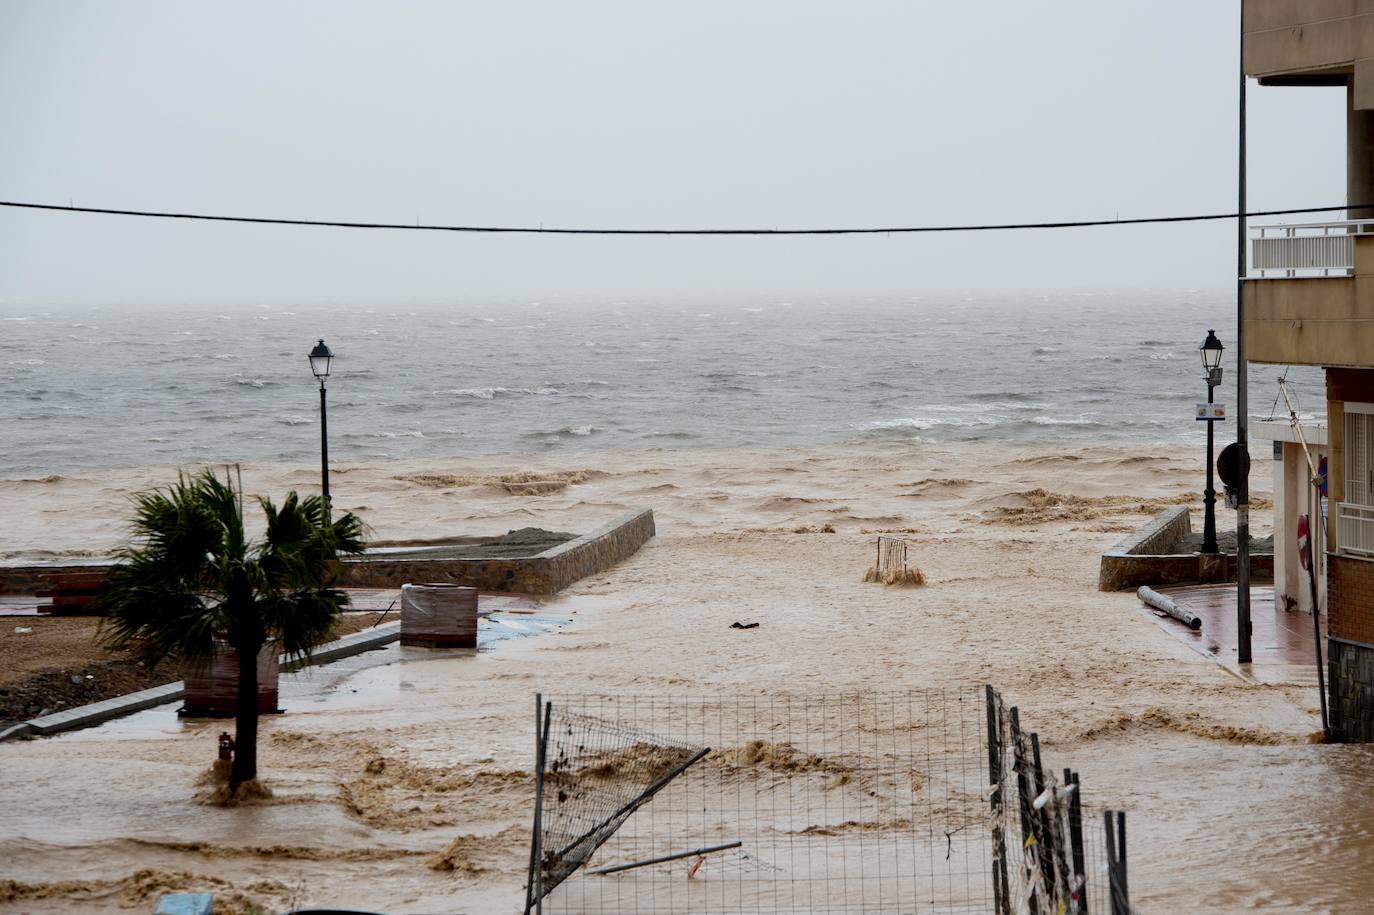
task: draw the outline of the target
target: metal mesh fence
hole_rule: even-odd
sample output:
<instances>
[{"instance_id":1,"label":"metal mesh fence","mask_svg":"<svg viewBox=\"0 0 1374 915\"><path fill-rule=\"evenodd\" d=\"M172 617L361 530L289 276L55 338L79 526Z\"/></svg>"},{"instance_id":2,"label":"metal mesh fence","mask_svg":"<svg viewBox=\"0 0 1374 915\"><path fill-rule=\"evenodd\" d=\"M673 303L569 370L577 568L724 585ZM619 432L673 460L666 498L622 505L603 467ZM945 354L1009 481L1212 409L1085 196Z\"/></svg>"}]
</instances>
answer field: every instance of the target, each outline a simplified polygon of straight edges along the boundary
<instances>
[{"instance_id":1,"label":"metal mesh fence","mask_svg":"<svg viewBox=\"0 0 1374 915\"><path fill-rule=\"evenodd\" d=\"M549 698L541 707L539 785L527 909L542 912L965 912L1126 912L1123 824L1120 863L1109 869L1101 817L1082 813L1075 775L1057 779L1041 763L1037 738L1021 730L1016 709L1007 709L994 689L976 688L818 696L673 697L580 695Z\"/></svg>"}]
</instances>

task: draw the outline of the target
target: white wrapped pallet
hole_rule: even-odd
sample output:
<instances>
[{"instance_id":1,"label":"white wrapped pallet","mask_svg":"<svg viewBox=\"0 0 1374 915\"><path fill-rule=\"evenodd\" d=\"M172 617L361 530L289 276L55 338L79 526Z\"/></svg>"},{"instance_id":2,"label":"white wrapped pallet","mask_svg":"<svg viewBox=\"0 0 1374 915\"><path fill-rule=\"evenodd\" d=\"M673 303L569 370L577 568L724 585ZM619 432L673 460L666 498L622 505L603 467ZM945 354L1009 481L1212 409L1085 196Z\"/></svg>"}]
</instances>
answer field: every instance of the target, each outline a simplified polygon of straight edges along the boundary
<instances>
[{"instance_id":1,"label":"white wrapped pallet","mask_svg":"<svg viewBox=\"0 0 1374 915\"><path fill-rule=\"evenodd\" d=\"M477 643L478 593L476 588L443 583L403 584L401 591L401 644L406 645L422 645L434 647L475 647Z\"/></svg>"}]
</instances>

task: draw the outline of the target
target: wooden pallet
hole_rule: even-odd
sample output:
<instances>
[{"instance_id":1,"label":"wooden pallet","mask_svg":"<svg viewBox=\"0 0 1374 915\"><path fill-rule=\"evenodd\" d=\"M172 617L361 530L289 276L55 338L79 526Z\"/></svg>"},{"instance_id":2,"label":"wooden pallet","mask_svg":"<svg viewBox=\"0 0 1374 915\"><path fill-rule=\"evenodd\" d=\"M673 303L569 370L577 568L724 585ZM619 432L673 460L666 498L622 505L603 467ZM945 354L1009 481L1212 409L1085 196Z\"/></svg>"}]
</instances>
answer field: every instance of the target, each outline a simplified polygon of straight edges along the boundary
<instances>
[{"instance_id":1,"label":"wooden pallet","mask_svg":"<svg viewBox=\"0 0 1374 915\"><path fill-rule=\"evenodd\" d=\"M101 570L94 571L51 573L44 577L50 587L36 591L36 597L49 599L47 603L37 604L38 613L57 615L97 615L95 603L107 573Z\"/></svg>"}]
</instances>

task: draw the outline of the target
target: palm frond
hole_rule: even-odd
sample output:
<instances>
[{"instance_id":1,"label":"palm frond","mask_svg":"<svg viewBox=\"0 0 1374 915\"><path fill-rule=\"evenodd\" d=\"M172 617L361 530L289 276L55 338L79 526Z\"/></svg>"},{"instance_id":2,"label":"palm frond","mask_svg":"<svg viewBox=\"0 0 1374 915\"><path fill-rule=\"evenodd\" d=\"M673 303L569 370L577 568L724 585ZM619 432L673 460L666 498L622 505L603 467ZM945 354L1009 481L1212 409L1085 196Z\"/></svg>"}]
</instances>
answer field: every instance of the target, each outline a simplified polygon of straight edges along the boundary
<instances>
[{"instance_id":1,"label":"palm frond","mask_svg":"<svg viewBox=\"0 0 1374 915\"><path fill-rule=\"evenodd\" d=\"M100 636L108 646L140 645L150 657L204 658L212 652L216 638L251 646L267 638L278 638L288 653L305 653L328 637L335 619L349 601L345 592L331 588L337 555L363 552L364 525L351 512L331 522L324 498L289 493L279 507L266 497L258 500L267 521L265 540L255 545L246 540L238 492L208 470L195 474L179 474L175 484L134 496L133 542L117 552L117 561L98 600L107 617Z\"/></svg>"}]
</instances>

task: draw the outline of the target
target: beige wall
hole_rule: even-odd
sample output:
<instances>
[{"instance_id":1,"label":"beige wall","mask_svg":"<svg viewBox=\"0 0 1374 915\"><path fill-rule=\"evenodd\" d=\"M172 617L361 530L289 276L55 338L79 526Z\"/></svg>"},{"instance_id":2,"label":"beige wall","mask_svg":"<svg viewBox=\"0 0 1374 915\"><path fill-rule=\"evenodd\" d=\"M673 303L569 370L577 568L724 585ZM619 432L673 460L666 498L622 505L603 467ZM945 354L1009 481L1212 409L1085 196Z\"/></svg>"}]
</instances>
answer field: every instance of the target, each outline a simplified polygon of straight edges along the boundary
<instances>
[{"instance_id":1,"label":"beige wall","mask_svg":"<svg viewBox=\"0 0 1374 915\"><path fill-rule=\"evenodd\" d=\"M1374 236L1355 237L1355 276L1246 280L1243 290L1247 360L1254 362L1349 367L1374 367Z\"/></svg>"},{"instance_id":2,"label":"beige wall","mask_svg":"<svg viewBox=\"0 0 1374 915\"><path fill-rule=\"evenodd\" d=\"M1374 0L1244 0L1245 18L1244 53L1246 74L1257 77L1316 76L1351 72L1358 61L1374 59Z\"/></svg>"}]
</instances>

